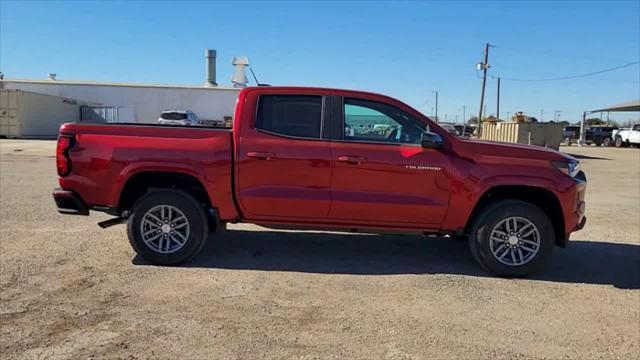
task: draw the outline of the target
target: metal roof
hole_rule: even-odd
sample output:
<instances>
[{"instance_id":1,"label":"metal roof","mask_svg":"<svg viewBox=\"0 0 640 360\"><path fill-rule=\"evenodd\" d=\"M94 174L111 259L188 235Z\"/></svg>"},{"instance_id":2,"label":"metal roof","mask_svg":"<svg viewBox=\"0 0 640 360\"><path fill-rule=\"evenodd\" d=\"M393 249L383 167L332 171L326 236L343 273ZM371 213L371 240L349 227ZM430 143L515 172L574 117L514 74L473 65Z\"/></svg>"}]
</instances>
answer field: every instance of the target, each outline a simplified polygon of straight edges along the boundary
<instances>
[{"instance_id":1,"label":"metal roof","mask_svg":"<svg viewBox=\"0 0 640 360\"><path fill-rule=\"evenodd\" d=\"M631 112L640 111L640 98L639 100L630 101L623 103L614 105L604 108L589 111L590 113L601 112Z\"/></svg>"},{"instance_id":2,"label":"metal roof","mask_svg":"<svg viewBox=\"0 0 640 360\"><path fill-rule=\"evenodd\" d=\"M226 86L204 87L206 86L188 85L162 84L150 84L128 83L93 81L62 80L39 80L17 79L6 79L6 78L0 81L0 82L11 83L27 83L40 84L63 85L80 85L103 86L130 87L155 88L189 89L206 90L220 90L239 91L243 88L238 88Z\"/></svg>"}]
</instances>

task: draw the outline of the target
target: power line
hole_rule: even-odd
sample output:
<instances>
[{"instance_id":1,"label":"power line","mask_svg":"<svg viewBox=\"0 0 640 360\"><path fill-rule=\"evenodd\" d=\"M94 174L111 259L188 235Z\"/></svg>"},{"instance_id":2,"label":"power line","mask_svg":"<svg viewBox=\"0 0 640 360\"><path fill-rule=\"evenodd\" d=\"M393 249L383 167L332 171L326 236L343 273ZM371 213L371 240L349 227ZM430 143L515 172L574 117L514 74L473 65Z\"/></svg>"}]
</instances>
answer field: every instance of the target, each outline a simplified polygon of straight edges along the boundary
<instances>
[{"instance_id":1,"label":"power line","mask_svg":"<svg viewBox=\"0 0 640 360\"><path fill-rule=\"evenodd\" d=\"M608 72L635 65L640 63L640 61L633 62L618 66L588 73L583 74L566 76L553 78L531 79L523 79L511 78L500 76L501 79L510 81L531 82L554 81L564 80L578 78L586 77ZM492 76L493 80L499 76Z\"/></svg>"}]
</instances>

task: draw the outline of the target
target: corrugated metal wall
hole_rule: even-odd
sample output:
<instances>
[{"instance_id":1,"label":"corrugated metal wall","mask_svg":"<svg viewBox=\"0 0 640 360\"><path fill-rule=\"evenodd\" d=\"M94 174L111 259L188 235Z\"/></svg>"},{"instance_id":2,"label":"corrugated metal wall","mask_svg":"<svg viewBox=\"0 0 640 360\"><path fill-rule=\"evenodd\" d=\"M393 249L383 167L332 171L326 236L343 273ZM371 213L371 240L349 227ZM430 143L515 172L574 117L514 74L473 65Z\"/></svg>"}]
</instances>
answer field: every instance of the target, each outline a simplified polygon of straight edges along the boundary
<instances>
[{"instance_id":1,"label":"corrugated metal wall","mask_svg":"<svg viewBox=\"0 0 640 360\"><path fill-rule=\"evenodd\" d=\"M12 138L22 137L52 138L57 136L60 125L66 122L77 122L79 118L79 108L75 100L71 99L18 90L2 89L0 93L0 135Z\"/></svg>"},{"instance_id":2,"label":"corrugated metal wall","mask_svg":"<svg viewBox=\"0 0 640 360\"><path fill-rule=\"evenodd\" d=\"M4 90L0 92L0 136L13 137L17 137L21 134L19 118L18 101L18 91L8 91Z\"/></svg>"},{"instance_id":3,"label":"corrugated metal wall","mask_svg":"<svg viewBox=\"0 0 640 360\"><path fill-rule=\"evenodd\" d=\"M563 126L558 124L550 123L534 123L502 122L500 123L483 123L482 130L480 138L484 140L496 141L512 143L529 144L558 149L562 138L562 132Z\"/></svg>"}]
</instances>

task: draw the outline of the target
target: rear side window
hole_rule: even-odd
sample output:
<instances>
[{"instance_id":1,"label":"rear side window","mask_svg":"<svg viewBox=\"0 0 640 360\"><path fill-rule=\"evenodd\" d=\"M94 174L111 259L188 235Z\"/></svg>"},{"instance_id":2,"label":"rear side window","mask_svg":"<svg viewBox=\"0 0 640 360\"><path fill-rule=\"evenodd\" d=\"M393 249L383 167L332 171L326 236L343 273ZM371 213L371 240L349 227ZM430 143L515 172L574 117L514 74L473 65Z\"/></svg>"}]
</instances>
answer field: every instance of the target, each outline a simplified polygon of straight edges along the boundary
<instances>
[{"instance_id":1,"label":"rear side window","mask_svg":"<svg viewBox=\"0 0 640 360\"><path fill-rule=\"evenodd\" d=\"M256 124L256 128L282 135L306 138L320 138L321 131L322 105L322 96L286 95L262 95L259 100Z\"/></svg>"},{"instance_id":2,"label":"rear side window","mask_svg":"<svg viewBox=\"0 0 640 360\"><path fill-rule=\"evenodd\" d=\"M187 119L187 115L186 113L172 112L166 112L161 114L161 118L165 120L183 120Z\"/></svg>"}]
</instances>

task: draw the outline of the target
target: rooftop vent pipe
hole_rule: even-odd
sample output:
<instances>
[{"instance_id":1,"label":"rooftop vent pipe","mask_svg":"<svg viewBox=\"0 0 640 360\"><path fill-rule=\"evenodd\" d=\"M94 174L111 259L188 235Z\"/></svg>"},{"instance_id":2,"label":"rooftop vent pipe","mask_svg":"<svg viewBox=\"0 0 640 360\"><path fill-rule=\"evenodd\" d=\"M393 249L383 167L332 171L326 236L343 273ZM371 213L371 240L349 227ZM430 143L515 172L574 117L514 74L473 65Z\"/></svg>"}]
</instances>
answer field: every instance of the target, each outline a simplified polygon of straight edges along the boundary
<instances>
[{"instance_id":1,"label":"rooftop vent pipe","mask_svg":"<svg viewBox=\"0 0 640 360\"><path fill-rule=\"evenodd\" d=\"M216 79L216 50L210 49L205 50L206 66L206 76L205 87L213 87L217 86Z\"/></svg>"},{"instance_id":2,"label":"rooftop vent pipe","mask_svg":"<svg viewBox=\"0 0 640 360\"><path fill-rule=\"evenodd\" d=\"M249 81L247 77L245 72L248 65L249 67L249 61L247 56L241 56L237 57L234 57L231 64L235 66L234 73L231 80L234 87L246 87Z\"/></svg>"}]
</instances>

